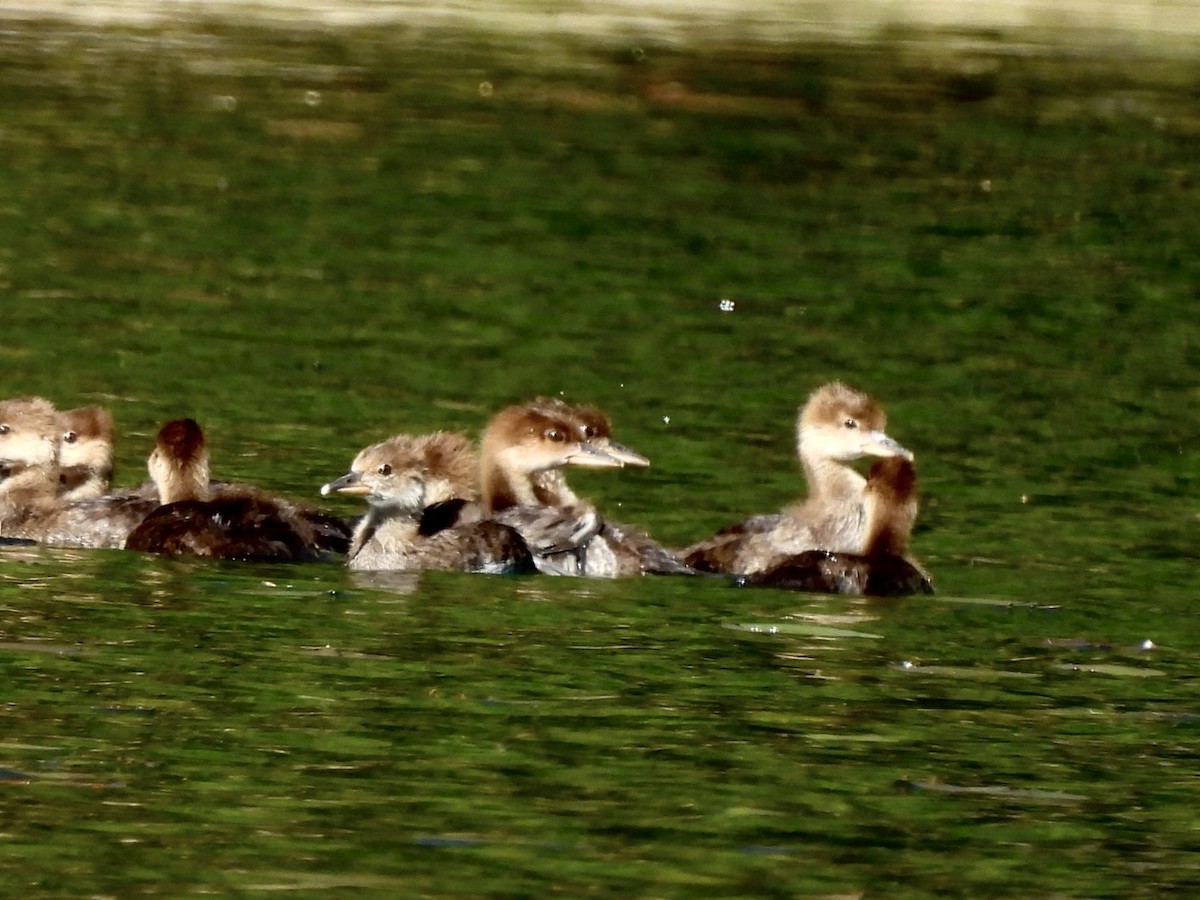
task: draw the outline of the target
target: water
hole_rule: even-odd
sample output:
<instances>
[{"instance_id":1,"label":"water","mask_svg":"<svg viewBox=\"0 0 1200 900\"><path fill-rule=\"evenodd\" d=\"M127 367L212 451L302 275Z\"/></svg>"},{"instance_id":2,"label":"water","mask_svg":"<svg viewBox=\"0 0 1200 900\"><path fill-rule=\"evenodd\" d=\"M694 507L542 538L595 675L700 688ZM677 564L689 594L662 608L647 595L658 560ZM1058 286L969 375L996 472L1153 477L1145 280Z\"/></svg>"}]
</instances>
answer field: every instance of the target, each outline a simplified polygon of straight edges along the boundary
<instances>
[{"instance_id":1,"label":"water","mask_svg":"<svg viewBox=\"0 0 1200 900\"><path fill-rule=\"evenodd\" d=\"M1197 887L1195 543L1197 110L1188 68L988 51L913 56L904 46L666 49L457 33L259 31L214 23L129 35L24 24L4 33L0 72L0 278L5 394L43 393L62 406L104 401L120 425L119 481L137 481L158 424L192 414L208 429L216 473L309 499L365 445L398 430L478 429L499 406L544 392L596 403L613 413L616 437L655 461L648 471L580 473L572 483L614 515L679 544L801 492L790 445L793 411L814 386L836 376L882 397L894 437L917 452L925 503L913 547L934 575L938 596L882 603L665 579L614 583L446 576L358 580L337 566L247 567L40 548L0 547L0 650L5 686L0 751L0 884L14 896L257 894L416 896L1149 896Z\"/></svg>"}]
</instances>

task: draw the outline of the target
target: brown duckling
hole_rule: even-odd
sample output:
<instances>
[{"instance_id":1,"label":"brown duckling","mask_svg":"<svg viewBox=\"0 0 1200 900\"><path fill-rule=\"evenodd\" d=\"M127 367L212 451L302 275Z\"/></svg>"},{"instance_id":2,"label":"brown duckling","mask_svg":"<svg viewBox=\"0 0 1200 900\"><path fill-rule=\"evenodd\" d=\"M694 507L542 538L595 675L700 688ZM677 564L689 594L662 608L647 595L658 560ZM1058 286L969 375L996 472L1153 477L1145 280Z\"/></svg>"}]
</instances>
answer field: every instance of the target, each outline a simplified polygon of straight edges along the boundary
<instances>
[{"instance_id":1,"label":"brown duckling","mask_svg":"<svg viewBox=\"0 0 1200 900\"><path fill-rule=\"evenodd\" d=\"M777 514L757 516L725 529L681 552L682 561L700 571L751 574L766 571L809 548L860 554L866 545L867 531L864 495L867 480L846 463L866 456L912 458L912 454L885 433L886 417L880 405L866 394L836 381L816 389L799 412L797 423L797 452L809 486L809 497Z\"/></svg>"},{"instance_id":2,"label":"brown duckling","mask_svg":"<svg viewBox=\"0 0 1200 900\"><path fill-rule=\"evenodd\" d=\"M127 549L171 555L191 555L245 561L274 562L322 559L323 542L318 525L297 514L291 504L277 501L257 489L226 485L215 491L210 484L209 456L203 431L192 418L169 421L158 433L156 445L148 460L148 469L159 494L159 506L128 536Z\"/></svg>"},{"instance_id":3,"label":"brown duckling","mask_svg":"<svg viewBox=\"0 0 1200 900\"><path fill-rule=\"evenodd\" d=\"M375 571L447 571L510 574L535 571L530 551L516 529L478 516L476 480L479 462L468 440L461 433L437 432L420 436L398 435L360 451L347 474L321 488L322 495L334 492L365 496L370 508L355 529L346 563L351 569Z\"/></svg>"},{"instance_id":4,"label":"brown duckling","mask_svg":"<svg viewBox=\"0 0 1200 900\"><path fill-rule=\"evenodd\" d=\"M59 462L62 440L58 416L52 404L42 398L30 397L0 401L0 535L28 539L57 546L84 547L121 547L129 533L157 504L153 499L107 496L76 501L65 501L59 496L60 482Z\"/></svg>"},{"instance_id":5,"label":"brown duckling","mask_svg":"<svg viewBox=\"0 0 1200 900\"><path fill-rule=\"evenodd\" d=\"M517 529L533 552L539 570L552 574L612 577L648 574L692 574L668 551L636 528L603 519L594 507L580 500L566 482L565 466L604 467L649 466L649 460L612 440L609 418L595 407L573 405L557 399L539 398L530 403L509 407L496 414L485 430L481 450L482 501L485 514Z\"/></svg>"},{"instance_id":6,"label":"brown duckling","mask_svg":"<svg viewBox=\"0 0 1200 900\"><path fill-rule=\"evenodd\" d=\"M108 410L98 406L89 406L58 412L61 441L59 458L60 498L68 502L85 499L94 499L110 492L114 467L114 421Z\"/></svg>"},{"instance_id":7,"label":"brown duckling","mask_svg":"<svg viewBox=\"0 0 1200 900\"><path fill-rule=\"evenodd\" d=\"M918 508L915 467L904 457L888 457L873 463L863 497L867 520L867 538L863 553L856 554L817 550L805 551L768 570L743 577L739 583L817 592L880 596L894 596L935 593L929 576L907 551Z\"/></svg>"}]
</instances>

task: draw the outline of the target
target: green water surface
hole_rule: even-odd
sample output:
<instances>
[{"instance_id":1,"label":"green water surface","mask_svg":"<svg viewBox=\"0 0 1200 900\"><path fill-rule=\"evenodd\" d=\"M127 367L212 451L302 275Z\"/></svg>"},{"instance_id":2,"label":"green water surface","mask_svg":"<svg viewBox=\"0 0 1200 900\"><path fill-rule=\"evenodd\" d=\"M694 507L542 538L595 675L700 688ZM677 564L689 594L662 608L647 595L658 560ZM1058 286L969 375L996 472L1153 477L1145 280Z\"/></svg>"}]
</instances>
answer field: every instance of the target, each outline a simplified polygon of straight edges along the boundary
<instances>
[{"instance_id":1,"label":"green water surface","mask_svg":"<svg viewBox=\"0 0 1200 900\"><path fill-rule=\"evenodd\" d=\"M804 491L791 447L794 410L817 384L839 377L882 398L893 436L916 452L924 500L913 548L935 577L937 596L879 603L668 578L618 582L453 576L360 581L335 564L279 569L22 547L0 549L0 892L13 897L261 896L1137 897L1200 890L1200 694L1196 680L1200 304L1200 70L1186 63L1065 57L980 39L951 51L892 39L875 47L672 46L638 33L625 42L412 30L278 31L199 21L139 32L8 22L0 41L0 394L109 405L119 422L118 481L139 481L155 428L169 417L193 415L208 429L216 474L310 500L365 445L397 431L479 430L494 409L542 393L599 404L614 416L616 437L654 460L650 470L578 474L572 482L613 516L680 545L751 513L772 511Z\"/></svg>"}]
</instances>

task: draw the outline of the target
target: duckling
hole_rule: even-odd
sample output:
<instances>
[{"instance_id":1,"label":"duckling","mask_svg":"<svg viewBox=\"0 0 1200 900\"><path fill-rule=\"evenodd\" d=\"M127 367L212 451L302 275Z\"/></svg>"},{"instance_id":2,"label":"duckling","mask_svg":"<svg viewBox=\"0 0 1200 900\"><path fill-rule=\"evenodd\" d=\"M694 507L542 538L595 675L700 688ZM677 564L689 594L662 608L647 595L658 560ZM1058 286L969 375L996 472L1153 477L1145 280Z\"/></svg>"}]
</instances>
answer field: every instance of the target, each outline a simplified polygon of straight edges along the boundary
<instances>
[{"instance_id":1,"label":"duckling","mask_svg":"<svg viewBox=\"0 0 1200 900\"><path fill-rule=\"evenodd\" d=\"M935 593L929 576L908 553L909 540L918 509L915 469L912 462L902 457L888 457L875 462L868 477L864 497L867 525L867 540L862 554L855 554L816 550L804 551L767 570L742 577L740 583L816 592L893 596Z\"/></svg>"},{"instance_id":2,"label":"duckling","mask_svg":"<svg viewBox=\"0 0 1200 900\"><path fill-rule=\"evenodd\" d=\"M322 559L322 540L317 526L296 514L289 504L278 502L257 489L226 485L216 492L210 487L209 456L203 431L194 420L187 418L170 421L159 430L155 447L148 459L148 469L159 494L157 508L134 529L125 542L126 549L170 555L191 555L243 561L274 562Z\"/></svg>"},{"instance_id":3,"label":"duckling","mask_svg":"<svg viewBox=\"0 0 1200 900\"><path fill-rule=\"evenodd\" d=\"M58 412L61 441L59 458L60 498L67 502L100 497L110 492L114 466L114 422L109 410L96 406L89 406Z\"/></svg>"},{"instance_id":4,"label":"duckling","mask_svg":"<svg viewBox=\"0 0 1200 900\"><path fill-rule=\"evenodd\" d=\"M816 388L797 415L797 452L809 486L809 497L774 515L759 515L726 529L681 551L682 562L700 571L752 574L768 570L801 552L812 549L861 554L865 546L867 532L864 493L867 480L846 463L865 456L911 458L912 454L885 433L886 417L880 405L868 395L837 381Z\"/></svg>"},{"instance_id":5,"label":"duckling","mask_svg":"<svg viewBox=\"0 0 1200 900\"><path fill-rule=\"evenodd\" d=\"M485 429L481 450L481 477L484 514L516 529L529 546L540 571L556 574L614 577L647 574L693 574L668 551L635 528L604 519L593 506L582 501L568 486L563 469L567 466L602 467L649 466L649 459L613 441L608 417L596 407L569 404L558 399L538 398L530 403L509 407L496 414Z\"/></svg>"},{"instance_id":6,"label":"duckling","mask_svg":"<svg viewBox=\"0 0 1200 900\"><path fill-rule=\"evenodd\" d=\"M60 440L56 410L49 401L40 397L24 397L0 401L0 535L22 538L31 537L61 506L58 496L57 470Z\"/></svg>"},{"instance_id":7,"label":"duckling","mask_svg":"<svg viewBox=\"0 0 1200 900\"><path fill-rule=\"evenodd\" d=\"M56 546L121 548L129 532L158 504L147 498L108 496L65 503L59 495L60 482L59 461L62 438L57 412L49 401L37 396L0 401L0 535L31 540Z\"/></svg>"},{"instance_id":8,"label":"duckling","mask_svg":"<svg viewBox=\"0 0 1200 900\"><path fill-rule=\"evenodd\" d=\"M439 432L420 436L398 435L360 451L347 474L321 487L322 495L338 492L366 497L370 508L355 529L346 563L351 569L374 571L447 571L511 574L535 571L530 551L518 533L511 527L479 517L475 484L479 464L467 438L459 433Z\"/></svg>"}]
</instances>

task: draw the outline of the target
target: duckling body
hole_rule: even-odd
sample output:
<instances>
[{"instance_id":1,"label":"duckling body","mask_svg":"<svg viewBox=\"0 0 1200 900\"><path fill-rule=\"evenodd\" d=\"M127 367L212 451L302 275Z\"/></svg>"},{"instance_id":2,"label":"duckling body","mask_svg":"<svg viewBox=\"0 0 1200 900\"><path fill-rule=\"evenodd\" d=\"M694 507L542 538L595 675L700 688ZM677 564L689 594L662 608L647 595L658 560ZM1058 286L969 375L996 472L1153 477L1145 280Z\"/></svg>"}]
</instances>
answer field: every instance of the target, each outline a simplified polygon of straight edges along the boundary
<instances>
[{"instance_id":1,"label":"duckling body","mask_svg":"<svg viewBox=\"0 0 1200 900\"><path fill-rule=\"evenodd\" d=\"M420 436L399 435L360 451L347 474L321 488L323 494L337 492L367 497L370 509L355 528L347 559L349 568L364 571L450 571L495 574L513 574L535 571L530 551L516 530L499 522L483 519L476 503L475 477L479 465L468 440L461 433L437 432Z\"/></svg>"},{"instance_id":2,"label":"duckling body","mask_svg":"<svg viewBox=\"0 0 1200 900\"><path fill-rule=\"evenodd\" d=\"M808 550L782 561L772 568L745 576L742 583L806 591L875 596L896 596L914 594L932 594L934 590L929 576L908 553L909 540L918 508L915 471L912 462L902 457L879 459L873 466L864 491L868 536L861 554L814 550Z\"/></svg>"},{"instance_id":3,"label":"duckling body","mask_svg":"<svg viewBox=\"0 0 1200 900\"><path fill-rule=\"evenodd\" d=\"M279 503L257 489L243 490L230 484L214 492L210 487L209 457L203 432L193 419L169 421L160 431L147 465L159 495L159 505L127 536L126 549L169 555L190 555L243 561L274 562L317 560L322 557L322 538L317 527L294 513L288 504Z\"/></svg>"},{"instance_id":4,"label":"duckling body","mask_svg":"<svg viewBox=\"0 0 1200 900\"><path fill-rule=\"evenodd\" d=\"M0 535L67 547L114 548L122 546L127 536L158 503L148 498L103 496L75 501L64 500L59 493L61 485L59 463L62 440L58 413L45 398L29 397L0 401Z\"/></svg>"},{"instance_id":5,"label":"duckling body","mask_svg":"<svg viewBox=\"0 0 1200 900\"><path fill-rule=\"evenodd\" d=\"M823 550L838 553L862 553L867 539L866 480L846 463L867 456L912 458L912 454L885 433L886 417L880 405L866 394L835 381L815 390L799 413L796 432L797 450L809 487L809 497L774 514L756 516L729 527L681 552L684 563L700 571L749 575L766 571L807 550Z\"/></svg>"},{"instance_id":6,"label":"duckling body","mask_svg":"<svg viewBox=\"0 0 1200 900\"><path fill-rule=\"evenodd\" d=\"M604 519L594 507L579 498L568 486L563 469L570 465L605 468L649 465L649 460L612 440L609 418L595 407L569 404L557 399L539 398L529 403L504 409L492 419L483 435L481 472L484 514L516 529L530 547L539 570L550 574L598 577L624 577L647 574L692 574L690 569L639 529Z\"/></svg>"}]
</instances>

